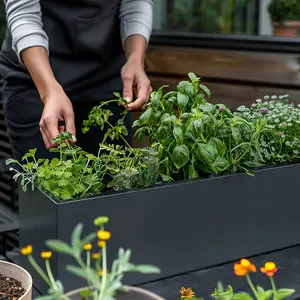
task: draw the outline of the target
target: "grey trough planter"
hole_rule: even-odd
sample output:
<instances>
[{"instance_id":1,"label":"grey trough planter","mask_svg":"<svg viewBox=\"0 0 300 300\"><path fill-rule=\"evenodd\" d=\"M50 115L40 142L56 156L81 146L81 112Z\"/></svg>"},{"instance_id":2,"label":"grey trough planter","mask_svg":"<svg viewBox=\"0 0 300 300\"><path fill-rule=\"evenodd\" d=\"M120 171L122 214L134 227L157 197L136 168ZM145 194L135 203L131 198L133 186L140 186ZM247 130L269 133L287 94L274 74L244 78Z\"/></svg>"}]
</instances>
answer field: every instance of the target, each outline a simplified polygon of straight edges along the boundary
<instances>
[{"instance_id":1,"label":"grey trough planter","mask_svg":"<svg viewBox=\"0 0 300 300\"><path fill-rule=\"evenodd\" d=\"M249 256L298 244L300 240L300 208L299 189L300 163L257 170L254 177L242 173L211 177L209 178L158 186L148 189L134 190L122 193L103 194L98 197L61 203L57 203L44 193L37 189L33 192L20 193L20 245L32 244L37 255L42 250L46 239L59 239L69 242L70 234L75 226L80 222L84 224L84 234L95 230L92 220L99 215L106 215L111 218L106 230L112 231L112 237L108 244L109 262L116 257L119 246L132 249L132 262L139 264L151 264L157 266L163 271L155 275L128 274L123 284L134 285L199 269ZM53 256L52 265L57 278L64 282L66 290L72 290L86 284L65 270L65 265L73 262L64 255ZM26 258L21 263L32 275L37 289L43 292L47 288L28 264Z\"/></svg>"}]
</instances>

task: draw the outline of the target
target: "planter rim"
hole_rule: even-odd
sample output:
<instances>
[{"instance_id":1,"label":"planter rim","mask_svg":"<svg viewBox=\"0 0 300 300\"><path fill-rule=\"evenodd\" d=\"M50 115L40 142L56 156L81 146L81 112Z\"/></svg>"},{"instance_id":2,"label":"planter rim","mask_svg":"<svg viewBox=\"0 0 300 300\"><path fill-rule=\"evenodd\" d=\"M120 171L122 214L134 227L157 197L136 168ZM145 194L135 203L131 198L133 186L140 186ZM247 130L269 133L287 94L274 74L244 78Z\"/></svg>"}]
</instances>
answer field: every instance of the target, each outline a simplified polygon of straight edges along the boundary
<instances>
[{"instance_id":1,"label":"planter rim","mask_svg":"<svg viewBox=\"0 0 300 300\"><path fill-rule=\"evenodd\" d=\"M289 21L280 22L276 21L272 21L272 25L276 27L300 27L300 20L287 20Z\"/></svg>"},{"instance_id":2,"label":"planter rim","mask_svg":"<svg viewBox=\"0 0 300 300\"><path fill-rule=\"evenodd\" d=\"M130 286L126 286L130 291L134 291L143 293L143 295L147 296L151 297L150 296L155 298L155 300L166 300L161 297L149 291L142 288ZM71 291L69 291L66 295L66 296L70 296L78 294L79 292L88 287L84 287Z\"/></svg>"},{"instance_id":3,"label":"planter rim","mask_svg":"<svg viewBox=\"0 0 300 300\"><path fill-rule=\"evenodd\" d=\"M29 286L27 287L25 287L21 286L25 289L25 293L18 299L21 300L27 298L27 299L31 299L32 288L33 282L32 278L29 272L23 268L18 265L8 262L4 261L0 261L0 265L8 266L9 267L15 269L17 269L28 277L29 281ZM15 278L13 279L20 280L16 278Z\"/></svg>"},{"instance_id":4,"label":"planter rim","mask_svg":"<svg viewBox=\"0 0 300 300\"><path fill-rule=\"evenodd\" d=\"M157 184L150 187L138 188L129 190L125 190L120 192L111 191L96 195L85 198L76 198L65 201L60 201L55 197L48 192L37 185L34 186L52 202L56 205L61 206L88 200L95 200L99 201L100 196L102 200L121 194L127 194L145 191L156 189L160 189L164 188L171 187L178 184L194 184L200 181L214 180L221 178L229 178L235 176L249 176L245 172L241 171L239 172L230 172L219 175L215 174L212 174L206 177L201 177L193 179L182 180L166 183ZM253 170L256 173L254 174L266 171L270 169L286 168L292 165L300 165L300 161L296 161L292 162L287 162L282 164L266 165ZM300 20L299 25L300 27Z\"/></svg>"}]
</instances>

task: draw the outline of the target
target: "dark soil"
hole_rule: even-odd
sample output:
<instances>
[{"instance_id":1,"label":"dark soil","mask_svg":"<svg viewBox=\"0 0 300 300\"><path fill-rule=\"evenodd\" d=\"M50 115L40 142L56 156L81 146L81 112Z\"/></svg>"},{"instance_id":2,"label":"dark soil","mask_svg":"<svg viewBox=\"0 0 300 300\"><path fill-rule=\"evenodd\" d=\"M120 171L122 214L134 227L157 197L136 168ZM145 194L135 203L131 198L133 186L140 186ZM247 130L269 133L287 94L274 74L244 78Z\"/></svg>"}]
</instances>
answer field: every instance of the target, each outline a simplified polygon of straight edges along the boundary
<instances>
[{"instance_id":1,"label":"dark soil","mask_svg":"<svg viewBox=\"0 0 300 300\"><path fill-rule=\"evenodd\" d=\"M0 300L16 300L20 298L25 292L25 290L21 287L21 283L13 278L5 277L0 274Z\"/></svg>"}]
</instances>

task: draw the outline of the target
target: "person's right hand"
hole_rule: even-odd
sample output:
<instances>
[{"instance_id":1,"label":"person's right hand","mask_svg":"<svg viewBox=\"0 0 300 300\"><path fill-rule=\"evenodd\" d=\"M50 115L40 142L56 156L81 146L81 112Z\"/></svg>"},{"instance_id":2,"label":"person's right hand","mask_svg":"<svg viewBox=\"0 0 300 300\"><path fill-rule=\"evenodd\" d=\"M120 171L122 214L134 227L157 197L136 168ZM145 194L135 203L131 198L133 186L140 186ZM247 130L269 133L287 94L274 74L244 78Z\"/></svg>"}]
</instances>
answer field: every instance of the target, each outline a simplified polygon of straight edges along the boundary
<instances>
[{"instance_id":1,"label":"person's right hand","mask_svg":"<svg viewBox=\"0 0 300 300\"><path fill-rule=\"evenodd\" d=\"M76 132L74 116L73 107L71 102L61 86L57 84L46 97L42 100L44 104L44 108L40 122L40 130L46 147L49 149L58 145L52 144L52 141L55 138L63 131L67 131L71 133L73 137L73 141L76 142ZM65 126L59 126L58 121L64 121Z\"/></svg>"}]
</instances>

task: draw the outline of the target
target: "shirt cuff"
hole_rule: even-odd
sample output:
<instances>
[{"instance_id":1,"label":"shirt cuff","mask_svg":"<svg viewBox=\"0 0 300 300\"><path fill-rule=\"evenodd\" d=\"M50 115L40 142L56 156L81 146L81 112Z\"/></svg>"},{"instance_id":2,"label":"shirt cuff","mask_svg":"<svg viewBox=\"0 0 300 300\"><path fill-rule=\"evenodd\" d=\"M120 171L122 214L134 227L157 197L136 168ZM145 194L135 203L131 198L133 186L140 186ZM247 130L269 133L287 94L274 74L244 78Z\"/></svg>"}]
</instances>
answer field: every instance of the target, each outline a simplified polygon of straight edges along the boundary
<instances>
[{"instance_id":1,"label":"shirt cuff","mask_svg":"<svg viewBox=\"0 0 300 300\"><path fill-rule=\"evenodd\" d=\"M152 28L150 28L144 24L138 21L131 21L129 22L123 21L123 23L121 27L121 36L123 47L125 46L125 42L127 39L129 37L133 35L140 35L144 37L148 45L152 31Z\"/></svg>"},{"instance_id":2,"label":"shirt cuff","mask_svg":"<svg viewBox=\"0 0 300 300\"><path fill-rule=\"evenodd\" d=\"M13 35L14 36L13 43L13 49L16 53L20 62L23 64L23 62L21 58L21 52L26 49L31 47L38 46L44 47L48 53L49 55L49 44L48 37L44 31L42 29L38 28L33 28L36 26L28 26L28 27L23 25L16 28L15 29ZM23 32L27 32L26 36Z\"/></svg>"}]
</instances>

